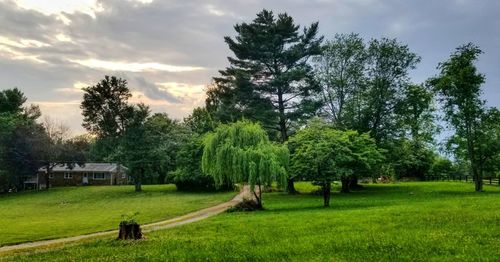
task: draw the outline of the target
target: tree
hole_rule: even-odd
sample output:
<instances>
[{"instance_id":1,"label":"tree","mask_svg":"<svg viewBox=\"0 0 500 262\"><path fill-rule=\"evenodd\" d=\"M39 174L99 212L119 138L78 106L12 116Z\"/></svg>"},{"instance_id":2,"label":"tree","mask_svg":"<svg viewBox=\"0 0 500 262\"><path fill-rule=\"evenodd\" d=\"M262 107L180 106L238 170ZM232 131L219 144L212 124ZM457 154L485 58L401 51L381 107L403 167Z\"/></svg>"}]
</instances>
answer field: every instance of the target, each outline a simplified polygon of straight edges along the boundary
<instances>
[{"instance_id":1,"label":"tree","mask_svg":"<svg viewBox=\"0 0 500 262\"><path fill-rule=\"evenodd\" d=\"M22 187L23 183L23 177L30 176L37 171L38 167L33 161L33 157L31 153L32 144L26 142L39 134L36 132L26 132L29 130L40 129L40 126L35 121L40 115L40 110L36 105L24 106L27 99L19 89L15 88L0 91L0 190L4 191L9 189ZM13 150L21 146L27 151L22 154L18 154Z\"/></svg>"},{"instance_id":2,"label":"tree","mask_svg":"<svg viewBox=\"0 0 500 262\"><path fill-rule=\"evenodd\" d=\"M146 127L146 122L150 112L149 107L148 107L140 103L137 107L132 107L132 117L126 120L129 122L121 137L120 137L118 146L109 157L109 159L117 161L126 165L128 169L128 174L134 179L135 189L136 193L142 191L142 184L145 178L153 173L153 169L157 162L157 152L155 149L156 142L155 138L148 134L148 131Z\"/></svg>"},{"instance_id":3,"label":"tree","mask_svg":"<svg viewBox=\"0 0 500 262\"><path fill-rule=\"evenodd\" d=\"M301 130L290 139L288 143L291 153L291 173L299 174L304 178L320 184L323 192L324 206L328 208L330 201L331 182L337 179L342 181L342 188L344 192L349 192L349 188L348 184L351 176L368 173L374 166L374 165L382 160L382 155L377 148L373 139L367 134L359 134L355 131L350 130L346 131L335 130L319 121L314 120L305 128Z\"/></svg>"},{"instance_id":4,"label":"tree","mask_svg":"<svg viewBox=\"0 0 500 262\"><path fill-rule=\"evenodd\" d=\"M433 137L438 131L434 121L434 109L433 107L434 93L423 85L408 84L404 89L400 98L395 107L396 123L399 139L393 141L389 147L393 149L389 152L390 157L393 161L395 172L398 177L411 177L424 179L430 169L435 157L431 147L434 141Z\"/></svg>"},{"instance_id":5,"label":"tree","mask_svg":"<svg viewBox=\"0 0 500 262\"><path fill-rule=\"evenodd\" d=\"M215 180L216 186L220 186L226 183L248 183L252 192L257 200L258 207L262 208L262 186L271 186L272 182L277 181L279 186L283 186L287 177L286 167L287 168L289 155L288 150L285 146L271 143L266 133L259 124L253 123L246 121L240 121L233 124L219 126L214 133L208 134L205 140L202 161L202 171L212 176ZM258 187L258 192L254 189Z\"/></svg>"},{"instance_id":6,"label":"tree","mask_svg":"<svg viewBox=\"0 0 500 262\"><path fill-rule=\"evenodd\" d=\"M234 28L238 35L234 38L228 37L223 38L236 57L229 57L230 66L225 71L220 71L221 77L214 78L216 89L209 92L207 108L214 108L213 104L219 103L219 107L231 112L240 112L244 117L258 121L273 135L275 131L279 133L277 137L281 142L285 142L293 129L296 122L304 121L316 112L318 105L312 100L314 93L318 91L318 86L315 81L312 68L308 62L309 57L320 54L322 37L317 37L318 29L318 22L314 23L307 27L300 33L300 26L295 24L293 18L285 13L274 15L272 11L262 10L251 23L236 24ZM288 190L294 193L293 180L288 182Z\"/></svg>"},{"instance_id":7,"label":"tree","mask_svg":"<svg viewBox=\"0 0 500 262\"><path fill-rule=\"evenodd\" d=\"M213 131L217 125L216 121L215 121L210 113L206 108L198 107L193 110L193 112L188 117L184 118L184 124L189 127L192 131L198 134L205 134L205 133Z\"/></svg>"},{"instance_id":8,"label":"tree","mask_svg":"<svg viewBox=\"0 0 500 262\"><path fill-rule=\"evenodd\" d=\"M416 144L421 143L432 143L434 134L438 132L434 120L434 109L433 107L434 93L423 85L409 84L411 85L406 86L401 97L395 107L395 112L397 116L398 126L402 133L401 136L409 138Z\"/></svg>"},{"instance_id":9,"label":"tree","mask_svg":"<svg viewBox=\"0 0 500 262\"><path fill-rule=\"evenodd\" d=\"M360 124L354 124L360 122L360 105L365 83L364 76L365 67L367 57L366 52L365 45L362 38L357 34L336 34L333 40L329 41L323 46L321 55L315 58L315 74L321 86L320 100L323 106L321 111L321 115L336 126L342 128L356 128Z\"/></svg>"},{"instance_id":10,"label":"tree","mask_svg":"<svg viewBox=\"0 0 500 262\"><path fill-rule=\"evenodd\" d=\"M492 176L497 174L500 175L500 111L496 108L491 108L483 115L481 123L481 128L480 144L480 151L482 152L479 165L480 165L482 171L487 172Z\"/></svg>"},{"instance_id":11,"label":"tree","mask_svg":"<svg viewBox=\"0 0 500 262\"><path fill-rule=\"evenodd\" d=\"M23 110L23 105L26 101L27 99L24 95L19 89L15 88L11 89L9 89L1 91L0 92L0 112L5 113L3 112L16 113L21 113Z\"/></svg>"},{"instance_id":12,"label":"tree","mask_svg":"<svg viewBox=\"0 0 500 262\"><path fill-rule=\"evenodd\" d=\"M398 100L405 88L408 84L409 80L408 74L409 70L414 69L417 63L420 62L420 57L410 51L408 47L400 43L395 39L389 39L383 38L379 40L374 39L370 41L368 49L367 72L367 81L366 106L363 115L365 116L364 125L364 131L370 131L378 145L387 140L394 137L397 131L395 111Z\"/></svg>"},{"instance_id":13,"label":"tree","mask_svg":"<svg viewBox=\"0 0 500 262\"><path fill-rule=\"evenodd\" d=\"M45 186L47 190L50 186L50 182L49 178L54 167L58 165L66 165L69 169L73 168L76 164L83 165L85 158L83 153L77 145L69 141L69 128L62 124L47 117L42 124L38 124L32 121L29 121L18 125L14 130L7 143L7 148L6 153L3 159L8 167L10 172L16 174L16 178L21 178L24 176L30 176L36 173L40 167L45 168ZM18 179L15 185L19 185L23 182Z\"/></svg>"},{"instance_id":14,"label":"tree","mask_svg":"<svg viewBox=\"0 0 500 262\"><path fill-rule=\"evenodd\" d=\"M424 143L416 142L403 137L403 138L396 140L389 146L392 149L387 154L387 158L392 160L392 165L394 170L394 174L397 178L408 177L420 179L424 179L429 172L433 163L436 154Z\"/></svg>"},{"instance_id":15,"label":"tree","mask_svg":"<svg viewBox=\"0 0 500 262\"><path fill-rule=\"evenodd\" d=\"M455 148L455 153L460 157L460 152L464 152L463 156L469 161L471 170L475 181L475 191L482 191L483 187L482 174L485 155L484 147L482 143L485 139L482 127L485 116L485 102L480 98L481 92L481 86L485 80L484 75L478 72L475 63L482 52L476 45L470 43L459 47L451 54L450 58L437 66L440 71L439 75L429 80L429 84L435 88L439 95L439 100L442 102L446 120L455 130L455 134L449 141L449 145Z\"/></svg>"},{"instance_id":16,"label":"tree","mask_svg":"<svg viewBox=\"0 0 500 262\"><path fill-rule=\"evenodd\" d=\"M453 162L447 158L440 156L435 156L435 158L434 158L429 172L431 175L440 177L445 176L445 177L453 174L454 170L453 166Z\"/></svg>"},{"instance_id":17,"label":"tree","mask_svg":"<svg viewBox=\"0 0 500 262\"><path fill-rule=\"evenodd\" d=\"M117 137L124 132L133 114L133 107L127 103L128 99L132 96L127 86L126 80L112 76L107 76L96 85L83 88L84 94L83 100L80 107L84 118L82 126L90 132L100 138L109 137Z\"/></svg>"},{"instance_id":18,"label":"tree","mask_svg":"<svg viewBox=\"0 0 500 262\"><path fill-rule=\"evenodd\" d=\"M166 113L157 113L148 118L145 124L146 131L145 135L148 136L155 141L154 145L152 146L153 154L151 161L156 161L152 168L153 173L157 176L157 182L161 184L165 183L165 179L169 172L175 170L177 164L176 159L177 153L181 147L189 138L191 134L187 127L183 125L176 120L170 119Z\"/></svg>"},{"instance_id":19,"label":"tree","mask_svg":"<svg viewBox=\"0 0 500 262\"><path fill-rule=\"evenodd\" d=\"M4 191L10 189L15 189L22 188L23 184L23 177L30 176L38 171L39 166L37 160L37 156L33 154L33 148L35 144L32 143L35 138L44 134L43 128L38 124L33 121L27 119L18 114L2 113L0 116L0 190Z\"/></svg>"},{"instance_id":20,"label":"tree","mask_svg":"<svg viewBox=\"0 0 500 262\"><path fill-rule=\"evenodd\" d=\"M193 132L181 145L176 155L176 170L168 174L168 181L175 184L178 190L187 191L195 191L199 190L204 191L210 191L216 189L214 177L204 173L201 168L201 164L204 146L203 137ZM232 185L225 185L219 186L220 189L232 188Z\"/></svg>"},{"instance_id":21,"label":"tree","mask_svg":"<svg viewBox=\"0 0 500 262\"><path fill-rule=\"evenodd\" d=\"M53 168L58 165L66 165L70 170L77 164L83 167L85 160L84 153L73 143L69 142L70 136L70 129L62 123L54 120L46 116L42 124L43 132L37 131L38 135L34 136L32 141L30 142L39 165L45 169L45 175L46 189L49 189L50 185L49 177L51 176Z\"/></svg>"}]
</instances>

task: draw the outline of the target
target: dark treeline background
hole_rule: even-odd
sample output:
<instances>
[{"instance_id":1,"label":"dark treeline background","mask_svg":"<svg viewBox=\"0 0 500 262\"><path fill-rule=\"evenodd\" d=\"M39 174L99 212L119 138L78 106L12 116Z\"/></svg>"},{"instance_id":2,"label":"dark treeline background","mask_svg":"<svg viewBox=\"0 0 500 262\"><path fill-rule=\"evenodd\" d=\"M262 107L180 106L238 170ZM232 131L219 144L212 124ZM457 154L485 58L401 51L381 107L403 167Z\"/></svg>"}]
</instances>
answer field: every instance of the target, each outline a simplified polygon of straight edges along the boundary
<instances>
[{"instance_id":1,"label":"dark treeline background","mask_svg":"<svg viewBox=\"0 0 500 262\"><path fill-rule=\"evenodd\" d=\"M152 113L147 105L128 103L131 94L125 79L107 76L95 85L85 88L81 107L84 118L82 125L89 133L73 137L69 136L69 130L63 125L47 118L42 119L39 107L26 105L26 98L18 88L0 91L0 191L22 187L23 179L45 166L50 171L57 164L80 165L87 161L105 161L118 162L127 166L139 192L143 183L175 183L180 190L214 190L214 180L201 171L200 163L203 150L203 136L221 124L231 123L244 119L260 123L274 142L288 144L288 140L310 123L319 121L338 131L352 130L369 135L385 159L372 174L351 174L345 183L351 188L357 188L359 177L377 177L408 178L421 180L428 176L459 174L472 174L476 179L476 190L481 192L483 175L498 176L500 168L500 112L495 108L487 108L481 97L481 87L486 77L478 72L475 65L482 51L472 43L462 45L452 52L449 59L437 65L439 73L423 83L413 83L408 74L418 66L421 59L409 46L393 38L364 39L357 34L337 34L327 40L318 35L319 24L315 23L302 27L285 13L277 15L264 9L253 21L235 25L236 36L223 38L233 54L229 59L229 66L221 71L207 89L206 106L193 109L192 114L181 121L170 119L166 113ZM435 141L442 125L455 132L445 141ZM308 178L303 174L289 173L287 191L294 193L293 180Z\"/></svg>"}]
</instances>

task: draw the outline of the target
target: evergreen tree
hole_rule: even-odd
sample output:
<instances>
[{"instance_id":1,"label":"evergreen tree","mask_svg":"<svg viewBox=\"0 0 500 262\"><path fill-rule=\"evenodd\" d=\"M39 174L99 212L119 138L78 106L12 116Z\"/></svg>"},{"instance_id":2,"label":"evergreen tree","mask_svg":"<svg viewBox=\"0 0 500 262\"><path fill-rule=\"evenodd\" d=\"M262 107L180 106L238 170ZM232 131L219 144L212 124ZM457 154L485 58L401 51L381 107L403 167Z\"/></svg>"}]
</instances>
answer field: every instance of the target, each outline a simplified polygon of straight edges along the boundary
<instances>
[{"instance_id":1,"label":"evergreen tree","mask_svg":"<svg viewBox=\"0 0 500 262\"><path fill-rule=\"evenodd\" d=\"M306 120L317 111L318 103L314 102L313 96L318 90L318 86L314 78L312 68L308 62L310 57L320 54L322 37L318 37L318 22L314 23L300 31L300 26L295 24L293 18L285 13L274 15L272 11L262 10L251 23L236 24L234 28L238 35L234 38L225 37L225 41L235 56L228 58L231 66L220 72L221 76L214 78L215 87L208 91L207 108L216 111L216 115L227 117L222 122L236 121L242 117L259 121L272 137L282 142L286 141L297 123ZM292 179L287 186L290 191L295 192Z\"/></svg>"}]
</instances>

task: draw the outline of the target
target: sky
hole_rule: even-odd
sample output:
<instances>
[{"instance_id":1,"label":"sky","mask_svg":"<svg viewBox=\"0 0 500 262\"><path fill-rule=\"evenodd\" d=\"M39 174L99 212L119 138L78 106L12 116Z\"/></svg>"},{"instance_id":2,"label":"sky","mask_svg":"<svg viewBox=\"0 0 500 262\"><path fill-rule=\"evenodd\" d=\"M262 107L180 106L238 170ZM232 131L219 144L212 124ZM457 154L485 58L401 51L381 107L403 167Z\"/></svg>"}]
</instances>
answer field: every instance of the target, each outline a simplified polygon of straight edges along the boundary
<instances>
[{"instance_id":1,"label":"sky","mask_svg":"<svg viewBox=\"0 0 500 262\"><path fill-rule=\"evenodd\" d=\"M113 75L126 79L133 94L131 102L143 102L150 105L153 112L167 112L172 118L181 119L190 114L193 108L204 104L204 91L218 71L228 66L227 57L232 55L222 37L235 35L233 26L238 23L251 21L259 11L265 8L278 13L288 12L302 27L318 21L321 34L330 39L337 33L358 33L367 40L380 37L396 38L420 56L423 61L410 74L412 82L419 83L438 73L436 66L450 55L457 46L470 42L477 44L484 52L478 63L479 70L486 76L483 95L489 106L500 107L500 0L442 0L438 1L372 0L191 0L0 0L0 90L16 87L20 88L28 98L28 102L40 105L43 114L66 124L77 134L83 132L81 111L79 107L83 95L81 88L95 84L106 75Z\"/></svg>"}]
</instances>

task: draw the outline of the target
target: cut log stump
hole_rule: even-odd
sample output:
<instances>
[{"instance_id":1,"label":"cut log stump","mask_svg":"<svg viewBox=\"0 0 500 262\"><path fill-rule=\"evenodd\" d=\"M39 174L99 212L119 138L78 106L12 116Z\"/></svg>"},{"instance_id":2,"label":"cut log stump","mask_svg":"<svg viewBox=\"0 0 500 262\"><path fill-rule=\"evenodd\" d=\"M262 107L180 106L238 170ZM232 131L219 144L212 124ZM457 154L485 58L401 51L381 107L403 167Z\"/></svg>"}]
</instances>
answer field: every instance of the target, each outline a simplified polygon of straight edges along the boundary
<instances>
[{"instance_id":1,"label":"cut log stump","mask_svg":"<svg viewBox=\"0 0 500 262\"><path fill-rule=\"evenodd\" d=\"M135 223L120 222L119 229L118 239L123 240L128 240L130 239L135 240L142 239L143 235L139 224Z\"/></svg>"}]
</instances>

